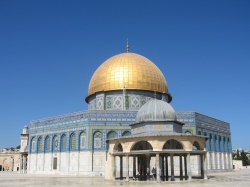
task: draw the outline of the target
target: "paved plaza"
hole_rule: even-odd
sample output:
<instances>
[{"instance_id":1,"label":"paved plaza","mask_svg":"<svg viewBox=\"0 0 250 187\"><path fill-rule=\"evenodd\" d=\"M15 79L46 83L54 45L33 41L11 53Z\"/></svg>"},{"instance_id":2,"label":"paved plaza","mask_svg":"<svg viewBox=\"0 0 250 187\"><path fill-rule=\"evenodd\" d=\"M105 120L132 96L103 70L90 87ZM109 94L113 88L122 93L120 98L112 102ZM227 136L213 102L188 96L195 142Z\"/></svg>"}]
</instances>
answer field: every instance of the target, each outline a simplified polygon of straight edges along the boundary
<instances>
[{"instance_id":1,"label":"paved plaza","mask_svg":"<svg viewBox=\"0 0 250 187\"><path fill-rule=\"evenodd\" d=\"M146 186L150 187L151 186L155 187L162 186L185 187L200 187L201 185L204 187L216 186L233 187L250 187L250 169L243 169L238 171L218 173L209 174L209 180L194 179L190 182L184 181L168 182L164 182L158 183L151 181L147 182L133 181L128 182L122 181L116 180L118 181L108 181L101 177L91 177L73 176L51 175L50 176L46 175L19 174L14 172L0 172L0 187L60 187L89 187L87 186L96 187L107 187L126 186L133 187L142 186Z\"/></svg>"}]
</instances>

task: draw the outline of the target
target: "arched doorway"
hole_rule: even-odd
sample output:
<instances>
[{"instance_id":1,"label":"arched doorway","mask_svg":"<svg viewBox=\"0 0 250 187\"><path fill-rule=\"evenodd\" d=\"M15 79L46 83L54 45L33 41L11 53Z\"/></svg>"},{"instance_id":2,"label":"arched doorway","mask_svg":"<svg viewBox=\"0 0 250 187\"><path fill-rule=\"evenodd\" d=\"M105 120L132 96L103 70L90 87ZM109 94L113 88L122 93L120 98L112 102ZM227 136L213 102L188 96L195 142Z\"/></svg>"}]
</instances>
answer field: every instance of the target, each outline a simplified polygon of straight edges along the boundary
<instances>
[{"instance_id":1,"label":"arched doorway","mask_svg":"<svg viewBox=\"0 0 250 187\"><path fill-rule=\"evenodd\" d=\"M133 174L134 178L138 178L140 180L147 180L149 173L149 161L150 157L145 154L145 152L150 151L154 150L153 149L152 145L149 142L145 141L139 141L132 147L131 152L138 152L138 154L136 154L137 160L137 162L135 162L135 156L134 159ZM140 154L140 152L144 152L144 154ZM137 171L136 169L137 167Z\"/></svg>"}]
</instances>

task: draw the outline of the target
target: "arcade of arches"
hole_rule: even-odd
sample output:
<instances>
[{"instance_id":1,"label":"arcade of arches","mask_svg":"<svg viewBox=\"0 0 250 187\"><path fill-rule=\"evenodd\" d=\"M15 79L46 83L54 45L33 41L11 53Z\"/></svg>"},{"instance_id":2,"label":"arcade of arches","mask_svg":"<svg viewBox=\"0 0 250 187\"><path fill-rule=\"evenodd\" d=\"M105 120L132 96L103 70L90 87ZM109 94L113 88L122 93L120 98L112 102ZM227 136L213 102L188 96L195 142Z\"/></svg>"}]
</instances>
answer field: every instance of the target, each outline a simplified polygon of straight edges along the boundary
<instances>
[{"instance_id":1,"label":"arcade of arches","mask_svg":"<svg viewBox=\"0 0 250 187\"><path fill-rule=\"evenodd\" d=\"M206 149L205 144L206 138L203 136L179 134L169 134L163 133L158 135L152 135L147 136L143 135L133 135L128 137L108 139L109 149L106 179L124 179L128 181L131 178L135 180L151 180L153 177L151 172L153 167L156 169L156 181L167 181L169 180L174 181L177 177L181 180L191 180L192 178L190 157L197 154L200 158L200 171L196 171L201 175L199 177L203 179L207 179ZM119 160L119 164L117 164L117 159ZM178 160L178 164L174 163ZM179 168L175 169L177 165Z\"/></svg>"}]
</instances>

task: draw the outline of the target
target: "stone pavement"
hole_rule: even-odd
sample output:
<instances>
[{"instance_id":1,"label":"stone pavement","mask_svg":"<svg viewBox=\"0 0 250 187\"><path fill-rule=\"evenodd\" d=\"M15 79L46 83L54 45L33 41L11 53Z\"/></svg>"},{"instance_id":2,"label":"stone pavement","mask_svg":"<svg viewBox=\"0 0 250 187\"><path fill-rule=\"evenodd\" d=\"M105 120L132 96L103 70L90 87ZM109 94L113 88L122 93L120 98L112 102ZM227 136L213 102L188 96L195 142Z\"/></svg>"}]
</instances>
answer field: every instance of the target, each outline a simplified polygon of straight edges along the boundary
<instances>
[{"instance_id":1,"label":"stone pavement","mask_svg":"<svg viewBox=\"0 0 250 187\"><path fill-rule=\"evenodd\" d=\"M164 186L177 187L200 187L202 184L202 187L239 187L250 187L250 169L244 169L236 171L230 172L208 174L209 180L195 179L191 181L186 181L164 182L158 183L151 181L147 182L133 181L128 182L122 181L108 181L101 177L90 177L74 176L52 175L38 175L24 174L20 174L13 172L0 172L0 187L67 187L110 187L123 186L136 187L140 186L153 187L160 187Z\"/></svg>"}]
</instances>

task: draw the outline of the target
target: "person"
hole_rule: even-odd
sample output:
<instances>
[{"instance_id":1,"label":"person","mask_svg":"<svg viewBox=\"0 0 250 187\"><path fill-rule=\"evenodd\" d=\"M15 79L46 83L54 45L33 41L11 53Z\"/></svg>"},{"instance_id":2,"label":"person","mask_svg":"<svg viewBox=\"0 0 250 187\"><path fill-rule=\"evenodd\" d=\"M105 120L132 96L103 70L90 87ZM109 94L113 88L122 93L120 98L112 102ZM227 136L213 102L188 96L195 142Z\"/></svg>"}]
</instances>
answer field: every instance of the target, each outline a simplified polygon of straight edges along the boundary
<instances>
[{"instance_id":1,"label":"person","mask_svg":"<svg viewBox=\"0 0 250 187\"><path fill-rule=\"evenodd\" d=\"M153 180L157 179L156 178L156 169L154 167L152 168Z\"/></svg>"}]
</instances>

